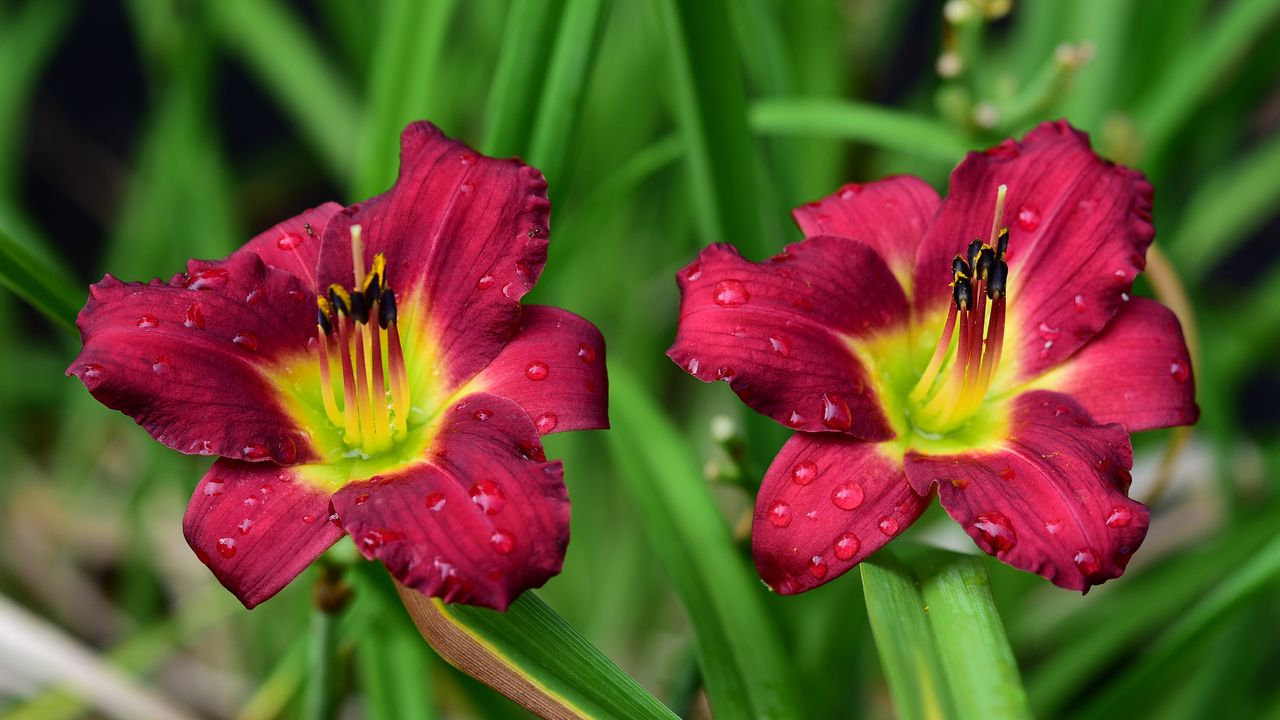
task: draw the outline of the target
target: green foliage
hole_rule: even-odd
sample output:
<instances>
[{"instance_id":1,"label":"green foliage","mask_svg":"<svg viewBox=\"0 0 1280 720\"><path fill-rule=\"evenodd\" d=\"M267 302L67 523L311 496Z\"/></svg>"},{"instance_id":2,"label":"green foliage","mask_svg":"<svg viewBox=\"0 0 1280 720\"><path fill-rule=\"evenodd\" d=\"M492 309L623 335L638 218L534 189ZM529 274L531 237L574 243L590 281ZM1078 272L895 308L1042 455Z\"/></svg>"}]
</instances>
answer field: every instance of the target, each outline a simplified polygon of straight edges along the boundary
<instances>
[{"instance_id":1,"label":"green foliage","mask_svg":"<svg viewBox=\"0 0 1280 720\"><path fill-rule=\"evenodd\" d=\"M342 615L310 621L312 571L253 613L241 611L191 555L179 530L185 501L206 463L176 456L62 376L86 286L107 271L130 280L175 274L187 257L219 257L266 225L326 198L353 201L384 190L396 173L398 129L422 116L488 153L523 156L546 172L554 205L550 259L534 298L568 307L600 325L611 352L613 431L549 438L549 455L565 458L574 516L566 571L505 616L459 608L452 615L575 694L598 716L667 716L661 697L683 717L767 717L1062 717L1280 717L1275 611L1280 599L1280 401L1280 262L1275 241L1280 195L1280 41L1278 0L1083 2L1024 0L1002 21L982 21L978 0L948 2L974 10L950 28L939 3L748 0L536 0L120 2L17 0L0 4L0 326L17 341L0 344L0 540L0 593L35 612L93 662L0 699L0 718L81 717L110 698L154 696L201 717L296 717L350 706L359 717L526 717L526 712L443 663L421 639L380 576L349 569L355 600ZM802 597L776 598L756 580L744 534L753 483L786 434L744 410L724 386L702 387L664 359L678 313L674 274L704 244L727 240L757 259L796 239L786 212L845 183L910 171L944 190L949 169L965 153L1059 116L1087 129L1101 153L1145 171L1155 188L1157 238L1186 287L1202 336L1196 380L1203 416L1128 575L1081 598L990 561L911 547L949 526L936 518L852 574ZM725 458L708 438L709 419L727 413L748 435L742 483L716 487L700 470ZM1138 437L1134 493L1142 498L1169 436ZM67 98L103 86L122 106L77 113ZM960 71L944 79L935 69L944 48L958 53ZM15 654L11 667L36 667L31 655Z\"/></svg>"}]
</instances>

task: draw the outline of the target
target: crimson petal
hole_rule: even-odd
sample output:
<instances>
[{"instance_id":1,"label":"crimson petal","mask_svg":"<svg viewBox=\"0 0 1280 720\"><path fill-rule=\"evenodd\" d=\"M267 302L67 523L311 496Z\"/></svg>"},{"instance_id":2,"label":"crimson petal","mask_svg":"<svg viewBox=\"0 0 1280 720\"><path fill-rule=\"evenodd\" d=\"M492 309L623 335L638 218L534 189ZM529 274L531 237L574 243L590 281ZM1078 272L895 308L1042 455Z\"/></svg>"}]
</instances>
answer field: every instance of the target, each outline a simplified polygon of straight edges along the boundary
<instances>
[{"instance_id":1,"label":"crimson petal","mask_svg":"<svg viewBox=\"0 0 1280 720\"><path fill-rule=\"evenodd\" d=\"M881 257L868 245L842 238L817 237L789 246L783 253L761 263L746 262L731 245L711 245L677 275L682 294L681 315L675 341L667 354L673 361L702 381L724 380L752 408L800 431L842 431L866 440L882 440L894 435L868 379L868 373L850 347L859 340L905 324L909 311L904 292Z\"/></svg>"},{"instance_id":2,"label":"crimson petal","mask_svg":"<svg viewBox=\"0 0 1280 720\"><path fill-rule=\"evenodd\" d=\"M1135 298L1119 311L1108 326L1062 365L1052 371L1035 384L1072 395L1097 423L1121 423L1130 432L1196 423L1199 413L1195 400L1194 382L1188 350L1176 315L1157 302L1143 298Z\"/></svg>"},{"instance_id":3,"label":"crimson petal","mask_svg":"<svg viewBox=\"0 0 1280 720\"><path fill-rule=\"evenodd\" d=\"M330 223L324 235L319 277L323 286L333 283L349 286L354 283L350 231L354 224L361 225L367 259L380 252L387 256L387 283L394 288L401 303L413 299L424 304L431 326L429 331L440 348L446 379L452 388L488 365L514 331L520 319L519 299L534 285L545 263L550 206L542 173L515 159L491 159L448 137L428 122L410 124L401 135L401 171L395 184L387 193L347 209Z\"/></svg>"},{"instance_id":4,"label":"crimson petal","mask_svg":"<svg viewBox=\"0 0 1280 720\"><path fill-rule=\"evenodd\" d=\"M223 261L192 261L188 273L177 276L171 284L123 283L110 276L94 286L77 320L84 347L66 373L78 376L97 400L130 416L158 440L177 451L292 464L315 459L308 438L276 401L276 392L260 371L278 361L307 352L307 342L315 329L313 296L294 275L266 266L255 253L239 253Z\"/></svg>"},{"instance_id":5,"label":"crimson petal","mask_svg":"<svg viewBox=\"0 0 1280 720\"><path fill-rule=\"evenodd\" d=\"M752 533L755 562L761 578L780 594L793 594L817 587L849 570L913 523L929 505L932 495L920 496L909 486L900 460L885 455L881 446L840 435L798 432L786 442L766 473L757 500Z\"/></svg>"},{"instance_id":6,"label":"crimson petal","mask_svg":"<svg viewBox=\"0 0 1280 720\"><path fill-rule=\"evenodd\" d=\"M251 252L259 256L265 264L291 273L305 282L309 290L316 295L315 275L320 254L321 240L330 220L343 209L338 203L328 202L281 222L258 234L236 253Z\"/></svg>"},{"instance_id":7,"label":"crimson petal","mask_svg":"<svg viewBox=\"0 0 1280 720\"><path fill-rule=\"evenodd\" d=\"M524 306L519 329L495 359L471 384L478 391L490 392L514 400L524 408L541 434L571 430L602 429L608 426L604 339L598 330L587 320L560 308L540 306Z\"/></svg>"},{"instance_id":8,"label":"crimson petal","mask_svg":"<svg viewBox=\"0 0 1280 720\"><path fill-rule=\"evenodd\" d=\"M334 504L346 528L365 557L380 559L397 580L430 596L503 610L524 590L538 587L560 571L569 537L569 505L560 462L546 462L533 424L517 403L493 394L470 394L452 408L442 422L435 445L425 461L406 470L346 486L334 496Z\"/></svg>"},{"instance_id":9,"label":"crimson petal","mask_svg":"<svg viewBox=\"0 0 1280 720\"><path fill-rule=\"evenodd\" d=\"M970 153L952 173L949 193L919 249L915 273L916 308L924 313L950 303L951 260L973 238L989 238L998 185L1008 185L1005 224L1010 228L1008 299L1011 325L1006 335L1006 357L1017 357L1020 377L1033 377L1063 360L1103 329L1120 306L1136 275L1144 268L1146 251L1155 233L1151 221L1152 188L1141 173L1100 159L1091 149L1087 136L1063 122L1041 124L1020 143L1010 140L983 153Z\"/></svg>"},{"instance_id":10,"label":"crimson petal","mask_svg":"<svg viewBox=\"0 0 1280 720\"><path fill-rule=\"evenodd\" d=\"M284 468L268 463L254 463L220 459L208 471L195 490L183 520L185 538L199 559L210 568L219 581L250 609L273 596L343 535L342 529L332 520L329 494L300 480L294 468Z\"/></svg>"},{"instance_id":11,"label":"crimson petal","mask_svg":"<svg viewBox=\"0 0 1280 720\"><path fill-rule=\"evenodd\" d=\"M1149 522L1148 508L1126 496L1133 457L1127 434L1119 424L1096 426L1081 406L1065 394L1033 390L1012 399L1010 436L1001 450L942 456L907 454L906 474L918 492L936 484L941 504L985 552L1014 567L1042 575L1060 587L1086 591L1091 586L1122 575L1131 555L1144 540Z\"/></svg>"},{"instance_id":12,"label":"crimson petal","mask_svg":"<svg viewBox=\"0 0 1280 720\"><path fill-rule=\"evenodd\" d=\"M940 204L938 194L929 184L918 178L910 176L896 176L865 184L847 184L835 193L818 201L796 208L791 214L807 238L828 235L853 239L867 244L883 257L897 278L908 283L912 274L917 246L928 228Z\"/></svg>"}]
</instances>

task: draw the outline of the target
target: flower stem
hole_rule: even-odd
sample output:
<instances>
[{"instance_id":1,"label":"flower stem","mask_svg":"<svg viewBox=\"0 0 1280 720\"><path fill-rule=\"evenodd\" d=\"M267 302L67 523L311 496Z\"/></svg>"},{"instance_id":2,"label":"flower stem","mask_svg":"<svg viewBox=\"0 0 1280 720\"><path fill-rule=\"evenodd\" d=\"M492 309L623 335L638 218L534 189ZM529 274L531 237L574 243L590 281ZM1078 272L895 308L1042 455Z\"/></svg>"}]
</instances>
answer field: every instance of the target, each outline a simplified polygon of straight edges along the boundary
<instances>
[{"instance_id":1,"label":"flower stem","mask_svg":"<svg viewBox=\"0 0 1280 720\"><path fill-rule=\"evenodd\" d=\"M350 600L350 589L342 577L342 569L337 565L321 560L318 565L319 575L313 589L313 609L310 622L310 634L307 661L307 685L303 716L309 720L331 720L336 717L341 698L338 688L340 675L338 669L336 626L339 616Z\"/></svg>"}]
</instances>

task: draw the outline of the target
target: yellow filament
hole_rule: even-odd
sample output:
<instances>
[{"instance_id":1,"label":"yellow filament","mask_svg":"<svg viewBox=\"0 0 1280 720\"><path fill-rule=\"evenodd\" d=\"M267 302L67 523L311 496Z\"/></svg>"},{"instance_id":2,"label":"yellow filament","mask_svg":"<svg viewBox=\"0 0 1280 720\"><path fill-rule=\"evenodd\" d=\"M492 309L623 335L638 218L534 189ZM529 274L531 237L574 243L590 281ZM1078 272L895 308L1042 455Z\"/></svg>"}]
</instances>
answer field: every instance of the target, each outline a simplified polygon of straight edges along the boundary
<instances>
[{"instance_id":1,"label":"yellow filament","mask_svg":"<svg viewBox=\"0 0 1280 720\"><path fill-rule=\"evenodd\" d=\"M319 342L321 392L327 419L335 425L342 425L343 417L338 408L335 396L329 361L330 351L328 337L321 326L317 325Z\"/></svg>"},{"instance_id":2,"label":"yellow filament","mask_svg":"<svg viewBox=\"0 0 1280 720\"><path fill-rule=\"evenodd\" d=\"M357 224L350 227L351 242L353 266L353 271L356 282L355 287L363 287L365 276L365 269L363 257L362 227Z\"/></svg>"}]
</instances>

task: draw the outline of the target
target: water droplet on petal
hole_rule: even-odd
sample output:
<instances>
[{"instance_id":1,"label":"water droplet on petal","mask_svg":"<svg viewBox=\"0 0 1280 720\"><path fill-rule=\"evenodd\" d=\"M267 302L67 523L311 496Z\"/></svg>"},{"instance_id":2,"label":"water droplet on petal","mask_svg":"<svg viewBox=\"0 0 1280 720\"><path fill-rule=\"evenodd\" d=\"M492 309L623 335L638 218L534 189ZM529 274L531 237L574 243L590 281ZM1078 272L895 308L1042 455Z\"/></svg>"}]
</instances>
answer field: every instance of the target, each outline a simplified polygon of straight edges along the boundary
<instances>
[{"instance_id":1,"label":"water droplet on petal","mask_svg":"<svg viewBox=\"0 0 1280 720\"><path fill-rule=\"evenodd\" d=\"M1081 548L1074 556L1073 560L1076 566L1079 570L1087 579L1091 578L1099 572L1100 566L1095 552L1090 548Z\"/></svg>"},{"instance_id":2,"label":"water droplet on petal","mask_svg":"<svg viewBox=\"0 0 1280 720\"><path fill-rule=\"evenodd\" d=\"M237 527L241 535L245 535L249 533L253 525L253 521L248 518L244 518Z\"/></svg>"},{"instance_id":3,"label":"water droplet on petal","mask_svg":"<svg viewBox=\"0 0 1280 720\"><path fill-rule=\"evenodd\" d=\"M217 550L220 555L227 559L233 558L237 550L237 544L235 539L230 537L225 537L217 540Z\"/></svg>"},{"instance_id":4,"label":"water droplet on petal","mask_svg":"<svg viewBox=\"0 0 1280 720\"><path fill-rule=\"evenodd\" d=\"M791 343L789 339L780 334L774 334L769 337L769 342L775 352L784 357L790 356L791 348Z\"/></svg>"},{"instance_id":5,"label":"water droplet on petal","mask_svg":"<svg viewBox=\"0 0 1280 720\"><path fill-rule=\"evenodd\" d=\"M1051 326L1045 322L1041 322L1038 328L1041 338L1047 341L1054 341L1060 336L1061 330L1060 328Z\"/></svg>"},{"instance_id":6,"label":"water droplet on petal","mask_svg":"<svg viewBox=\"0 0 1280 720\"><path fill-rule=\"evenodd\" d=\"M211 479L203 486L203 495L212 497L222 494L224 487L224 482L219 479Z\"/></svg>"},{"instance_id":7,"label":"water droplet on petal","mask_svg":"<svg viewBox=\"0 0 1280 720\"><path fill-rule=\"evenodd\" d=\"M1081 293L1074 296L1073 303L1073 309L1079 313L1083 313L1087 308L1085 298Z\"/></svg>"},{"instance_id":8,"label":"water droplet on petal","mask_svg":"<svg viewBox=\"0 0 1280 720\"><path fill-rule=\"evenodd\" d=\"M836 557L841 560L850 560L857 554L860 549L860 541L856 535L849 532L840 535L835 541L833 546Z\"/></svg>"},{"instance_id":9,"label":"water droplet on petal","mask_svg":"<svg viewBox=\"0 0 1280 720\"><path fill-rule=\"evenodd\" d=\"M851 428L852 417L847 405L840 396L830 393L824 393L822 397L823 411L822 421L825 426L834 430L847 431Z\"/></svg>"},{"instance_id":10,"label":"water droplet on petal","mask_svg":"<svg viewBox=\"0 0 1280 720\"><path fill-rule=\"evenodd\" d=\"M261 298L261 293L260 289L255 288L248 293L245 298L245 303L252 306L257 304Z\"/></svg>"},{"instance_id":11,"label":"water droplet on petal","mask_svg":"<svg viewBox=\"0 0 1280 720\"><path fill-rule=\"evenodd\" d=\"M501 530L495 530L490 537L490 543L493 549L500 554L509 554L515 549L516 543L515 537L511 533Z\"/></svg>"},{"instance_id":12,"label":"water droplet on petal","mask_svg":"<svg viewBox=\"0 0 1280 720\"><path fill-rule=\"evenodd\" d=\"M768 519L775 527L784 528L790 525L792 521L792 516L789 504L782 500L777 500L772 503L768 510Z\"/></svg>"},{"instance_id":13,"label":"water droplet on petal","mask_svg":"<svg viewBox=\"0 0 1280 720\"><path fill-rule=\"evenodd\" d=\"M541 381L546 379L549 374L549 368L546 363L539 361L533 361L527 367L525 373L529 380L534 381Z\"/></svg>"},{"instance_id":14,"label":"water droplet on petal","mask_svg":"<svg viewBox=\"0 0 1280 720\"><path fill-rule=\"evenodd\" d=\"M495 278L491 275L484 275L476 282L476 288L480 290L484 290L493 286L495 282Z\"/></svg>"},{"instance_id":15,"label":"water droplet on petal","mask_svg":"<svg viewBox=\"0 0 1280 720\"><path fill-rule=\"evenodd\" d=\"M384 528L371 528L364 531L361 535L359 544L366 550L371 551L375 551L390 542L404 538L402 534L398 532Z\"/></svg>"},{"instance_id":16,"label":"water droplet on petal","mask_svg":"<svg viewBox=\"0 0 1280 720\"><path fill-rule=\"evenodd\" d=\"M593 363L596 358L596 351L591 345L585 342L579 343L579 348L577 354L582 361L586 363Z\"/></svg>"},{"instance_id":17,"label":"water droplet on petal","mask_svg":"<svg viewBox=\"0 0 1280 720\"><path fill-rule=\"evenodd\" d=\"M1062 525L1061 521L1055 520L1050 520L1045 523L1045 528L1048 533L1052 535L1056 535L1061 531Z\"/></svg>"},{"instance_id":18,"label":"water droplet on petal","mask_svg":"<svg viewBox=\"0 0 1280 720\"><path fill-rule=\"evenodd\" d=\"M797 428L804 423L805 419L799 412L793 410L790 414L785 423L788 427Z\"/></svg>"},{"instance_id":19,"label":"water droplet on petal","mask_svg":"<svg viewBox=\"0 0 1280 720\"><path fill-rule=\"evenodd\" d=\"M469 492L474 503L481 508L484 513L491 515L496 514L503 509L506 499L500 488L492 480L482 479L472 485Z\"/></svg>"},{"instance_id":20,"label":"water droplet on petal","mask_svg":"<svg viewBox=\"0 0 1280 720\"><path fill-rule=\"evenodd\" d=\"M825 578L828 573L828 567L822 556L815 555L811 559L808 566L809 573L816 579L821 580Z\"/></svg>"},{"instance_id":21,"label":"water droplet on petal","mask_svg":"<svg viewBox=\"0 0 1280 720\"><path fill-rule=\"evenodd\" d=\"M458 189L460 193L465 194L469 194L474 191L474 183L464 182L459 185Z\"/></svg>"},{"instance_id":22,"label":"water droplet on petal","mask_svg":"<svg viewBox=\"0 0 1280 720\"><path fill-rule=\"evenodd\" d=\"M245 445L242 449L242 454L246 459L253 460L262 460L270 456L269 450L266 445L260 444Z\"/></svg>"},{"instance_id":23,"label":"water droplet on petal","mask_svg":"<svg viewBox=\"0 0 1280 720\"><path fill-rule=\"evenodd\" d=\"M816 464L810 461L802 461L793 467L791 473L791 477L794 483L800 485L808 485L816 476L817 472L817 468Z\"/></svg>"},{"instance_id":24,"label":"water droplet on petal","mask_svg":"<svg viewBox=\"0 0 1280 720\"><path fill-rule=\"evenodd\" d=\"M852 510L860 506L864 499L864 491L862 487L859 483L852 481L846 481L835 488L831 495L831 499L834 505L843 510Z\"/></svg>"},{"instance_id":25,"label":"water droplet on petal","mask_svg":"<svg viewBox=\"0 0 1280 720\"><path fill-rule=\"evenodd\" d=\"M880 519L878 526L881 532L887 536L891 536L895 534L899 531L899 524L897 520L890 516L885 516Z\"/></svg>"},{"instance_id":26,"label":"water droplet on petal","mask_svg":"<svg viewBox=\"0 0 1280 720\"><path fill-rule=\"evenodd\" d=\"M362 506L368 501L370 497L368 493L359 493L354 499L354 501L357 506Z\"/></svg>"},{"instance_id":27,"label":"water droplet on petal","mask_svg":"<svg viewBox=\"0 0 1280 720\"><path fill-rule=\"evenodd\" d=\"M442 493L433 491L427 494L424 502L426 507L431 510L438 512L443 509L446 503L446 496Z\"/></svg>"},{"instance_id":28,"label":"water droplet on petal","mask_svg":"<svg viewBox=\"0 0 1280 720\"><path fill-rule=\"evenodd\" d=\"M258 347L258 337L254 332L247 330L241 330L234 336L233 341L235 344L249 351L256 351Z\"/></svg>"},{"instance_id":29,"label":"water droplet on petal","mask_svg":"<svg viewBox=\"0 0 1280 720\"><path fill-rule=\"evenodd\" d=\"M164 358L158 358L152 362L152 371L158 375L166 375L171 369L169 361Z\"/></svg>"},{"instance_id":30,"label":"water droplet on petal","mask_svg":"<svg viewBox=\"0 0 1280 720\"><path fill-rule=\"evenodd\" d=\"M223 268L210 268L190 274L186 281L185 285L188 289L201 290L214 290L219 289L225 285L229 277L228 271Z\"/></svg>"},{"instance_id":31,"label":"water droplet on petal","mask_svg":"<svg viewBox=\"0 0 1280 720\"><path fill-rule=\"evenodd\" d=\"M999 478L1006 481L1010 481L1015 479L1016 473L1012 467L1005 466L997 473Z\"/></svg>"},{"instance_id":32,"label":"water droplet on petal","mask_svg":"<svg viewBox=\"0 0 1280 720\"><path fill-rule=\"evenodd\" d=\"M137 321L137 327L141 329L151 329L156 327L160 324L158 319L156 316L149 314L143 314Z\"/></svg>"},{"instance_id":33,"label":"water droplet on petal","mask_svg":"<svg viewBox=\"0 0 1280 720\"><path fill-rule=\"evenodd\" d=\"M697 281L702 275L700 263L694 262L687 267L685 271L685 279L690 282Z\"/></svg>"},{"instance_id":34,"label":"water droplet on petal","mask_svg":"<svg viewBox=\"0 0 1280 720\"><path fill-rule=\"evenodd\" d=\"M1190 373L1188 366L1184 363L1177 360L1170 361L1170 374L1173 379L1180 383L1184 383L1188 380Z\"/></svg>"},{"instance_id":35,"label":"water droplet on petal","mask_svg":"<svg viewBox=\"0 0 1280 720\"><path fill-rule=\"evenodd\" d=\"M1041 222L1041 216L1039 210L1033 205L1028 203L1022 206L1019 210L1016 217L1018 227L1025 232L1034 232L1039 226Z\"/></svg>"},{"instance_id":36,"label":"water droplet on petal","mask_svg":"<svg viewBox=\"0 0 1280 720\"><path fill-rule=\"evenodd\" d=\"M553 413L549 412L545 412L538 417L535 421L536 428L540 434L546 434L552 432L558 424L558 417Z\"/></svg>"},{"instance_id":37,"label":"water droplet on petal","mask_svg":"<svg viewBox=\"0 0 1280 720\"><path fill-rule=\"evenodd\" d=\"M197 329L204 329L205 322L202 310L199 304L193 303L186 308L184 315L184 326Z\"/></svg>"},{"instance_id":38,"label":"water droplet on petal","mask_svg":"<svg viewBox=\"0 0 1280 720\"><path fill-rule=\"evenodd\" d=\"M1106 520L1106 526L1113 528L1121 528L1129 525L1132 519L1132 513L1128 508L1121 506L1116 506Z\"/></svg>"},{"instance_id":39,"label":"water droplet on petal","mask_svg":"<svg viewBox=\"0 0 1280 720\"><path fill-rule=\"evenodd\" d=\"M974 527L978 532L980 539L990 547L990 552L998 553L1007 551L1014 547L1017 541L1016 534L1008 517L998 512L986 512L977 514L974 520Z\"/></svg>"},{"instance_id":40,"label":"water droplet on petal","mask_svg":"<svg viewBox=\"0 0 1280 720\"><path fill-rule=\"evenodd\" d=\"M713 299L716 304L726 307L734 307L743 305L749 300L749 296L743 284L739 280L729 279L717 283L713 289Z\"/></svg>"},{"instance_id":41,"label":"water droplet on petal","mask_svg":"<svg viewBox=\"0 0 1280 720\"><path fill-rule=\"evenodd\" d=\"M486 421L491 418L493 414L490 410L484 409L478 409L472 412L473 418L480 421Z\"/></svg>"},{"instance_id":42,"label":"water droplet on petal","mask_svg":"<svg viewBox=\"0 0 1280 720\"><path fill-rule=\"evenodd\" d=\"M291 232L283 234L277 241L277 247L283 251L292 251L302 243L303 239L301 235Z\"/></svg>"},{"instance_id":43,"label":"water droplet on petal","mask_svg":"<svg viewBox=\"0 0 1280 720\"><path fill-rule=\"evenodd\" d=\"M101 365L89 363L80 367L80 377L85 382L87 387L91 389L98 385L103 373L103 369Z\"/></svg>"}]
</instances>

